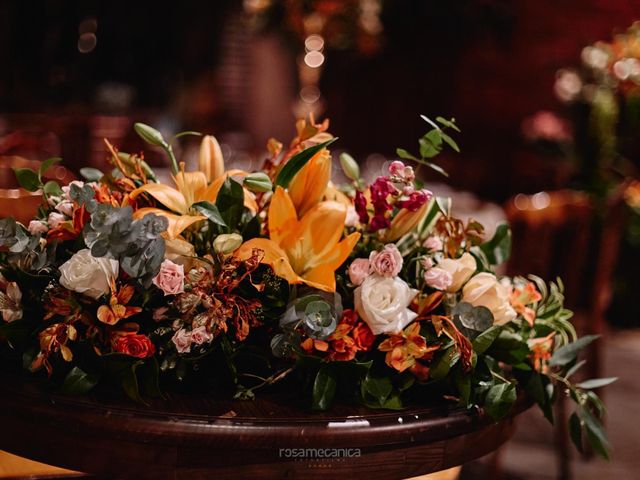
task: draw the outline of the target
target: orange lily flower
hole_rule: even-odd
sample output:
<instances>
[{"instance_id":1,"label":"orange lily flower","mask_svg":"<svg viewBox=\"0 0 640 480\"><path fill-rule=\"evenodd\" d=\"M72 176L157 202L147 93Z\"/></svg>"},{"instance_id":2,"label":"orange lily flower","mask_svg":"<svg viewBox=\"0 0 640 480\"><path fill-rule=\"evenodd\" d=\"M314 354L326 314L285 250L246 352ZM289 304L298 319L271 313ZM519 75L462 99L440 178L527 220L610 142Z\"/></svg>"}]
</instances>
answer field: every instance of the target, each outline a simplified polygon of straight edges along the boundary
<instances>
[{"instance_id":1,"label":"orange lily flower","mask_svg":"<svg viewBox=\"0 0 640 480\"><path fill-rule=\"evenodd\" d=\"M205 136L201 144L199 164L201 171L184 173L184 164L181 164L183 170L173 177L176 188L158 183L147 183L130 193L130 198L135 198L142 193L147 193L175 214L159 208L142 208L134 212L134 218L139 219L148 213L152 213L166 217L169 222L167 233L170 239L175 239L187 228L193 224L206 218L193 210L192 206L196 203L203 201L215 202L219 191L228 176L245 176L249 174L241 170L231 170L224 173L224 163L220 149L213 137ZM259 209L252 194L245 189L244 205L255 213ZM209 176L212 180L210 184L208 180Z\"/></svg>"},{"instance_id":2,"label":"orange lily flower","mask_svg":"<svg viewBox=\"0 0 640 480\"><path fill-rule=\"evenodd\" d=\"M331 157L327 149L322 149L314 155L294 177L291 181L288 188L289 194L298 214L302 216L314 206L321 201L327 189L327 185L331 176L331 170L332 164Z\"/></svg>"},{"instance_id":3,"label":"orange lily flower","mask_svg":"<svg viewBox=\"0 0 640 480\"><path fill-rule=\"evenodd\" d=\"M268 223L270 239L258 238L247 241L234 254L243 260L251 256L253 249L264 250L263 263L269 264L277 275L285 279L291 284L303 283L315 288L329 292L335 292L335 271L346 259L360 238L360 233L352 233L341 241L347 209L337 202L329 201L320 202L307 211L299 220L292 199L284 189L278 187L271 200L268 212Z\"/></svg>"},{"instance_id":4,"label":"orange lily flower","mask_svg":"<svg viewBox=\"0 0 640 480\"><path fill-rule=\"evenodd\" d=\"M108 305L102 305L98 308L97 315L98 320L108 325L114 325L121 320L129 317L141 312L142 308L139 307L125 306L131 299L136 289L131 285L123 285L117 293L116 293L114 284L111 285L112 294Z\"/></svg>"},{"instance_id":5,"label":"orange lily flower","mask_svg":"<svg viewBox=\"0 0 640 480\"><path fill-rule=\"evenodd\" d=\"M533 327L536 315L536 311L528 306L534 304L542 299L542 295L537 291L535 286L532 282L528 282L523 288L514 288L511 293L510 298L511 306L520 314L521 314L531 327Z\"/></svg>"},{"instance_id":6,"label":"orange lily flower","mask_svg":"<svg viewBox=\"0 0 640 480\"><path fill-rule=\"evenodd\" d=\"M386 352L385 363L389 366L401 372L413 367L416 363L416 360L424 357L440 347L436 346L431 347L427 346L426 339L420 335L420 323L414 322L401 332L391 335L379 345L378 350Z\"/></svg>"}]
</instances>

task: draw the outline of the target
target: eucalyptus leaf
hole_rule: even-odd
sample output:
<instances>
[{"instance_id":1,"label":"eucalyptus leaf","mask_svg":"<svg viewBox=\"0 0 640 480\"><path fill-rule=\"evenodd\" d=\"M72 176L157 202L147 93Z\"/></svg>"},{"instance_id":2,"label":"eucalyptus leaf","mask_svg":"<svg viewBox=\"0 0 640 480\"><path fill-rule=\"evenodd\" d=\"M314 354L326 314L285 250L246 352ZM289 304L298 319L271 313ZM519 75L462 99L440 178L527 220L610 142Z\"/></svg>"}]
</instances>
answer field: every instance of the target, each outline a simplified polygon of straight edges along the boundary
<instances>
[{"instance_id":1,"label":"eucalyptus leaf","mask_svg":"<svg viewBox=\"0 0 640 480\"><path fill-rule=\"evenodd\" d=\"M605 378L591 379L578 383L576 386L583 389L595 389L603 387L608 385L618 380L618 377L609 377Z\"/></svg>"},{"instance_id":2,"label":"eucalyptus leaf","mask_svg":"<svg viewBox=\"0 0 640 480\"><path fill-rule=\"evenodd\" d=\"M573 342L563 346L554 352L548 364L553 367L566 365L575 360L581 350L599 338L599 335L586 335Z\"/></svg>"},{"instance_id":3,"label":"eucalyptus leaf","mask_svg":"<svg viewBox=\"0 0 640 480\"><path fill-rule=\"evenodd\" d=\"M104 175L100 170L90 167L84 167L79 170L80 175L88 182L99 182Z\"/></svg>"}]
</instances>

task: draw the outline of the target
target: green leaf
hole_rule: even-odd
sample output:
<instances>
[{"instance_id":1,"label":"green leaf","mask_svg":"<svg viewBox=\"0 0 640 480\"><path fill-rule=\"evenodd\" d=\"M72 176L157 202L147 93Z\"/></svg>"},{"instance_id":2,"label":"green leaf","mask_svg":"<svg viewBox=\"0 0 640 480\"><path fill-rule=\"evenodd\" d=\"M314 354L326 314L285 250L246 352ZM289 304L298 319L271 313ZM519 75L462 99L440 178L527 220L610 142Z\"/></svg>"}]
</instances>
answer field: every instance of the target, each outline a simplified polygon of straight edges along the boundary
<instances>
[{"instance_id":1,"label":"green leaf","mask_svg":"<svg viewBox=\"0 0 640 480\"><path fill-rule=\"evenodd\" d=\"M216 205L225 224L231 230L235 229L238 225L242 217L242 213L244 209L244 192L242 186L237 182L231 178L227 177L224 182L218 194L216 201Z\"/></svg>"},{"instance_id":2,"label":"green leaf","mask_svg":"<svg viewBox=\"0 0 640 480\"><path fill-rule=\"evenodd\" d=\"M430 371L430 378L435 380L439 380L445 378L448 374L452 365L453 360L456 354L454 347L450 347L450 348L446 350L438 357L434 361L431 366Z\"/></svg>"},{"instance_id":3,"label":"green leaf","mask_svg":"<svg viewBox=\"0 0 640 480\"><path fill-rule=\"evenodd\" d=\"M336 391L336 381L333 370L328 365L324 365L318 372L314 380L312 398L312 409L317 410L324 411L331 407Z\"/></svg>"},{"instance_id":4,"label":"green leaf","mask_svg":"<svg viewBox=\"0 0 640 480\"><path fill-rule=\"evenodd\" d=\"M417 162L420 162L420 160L406 150L401 148L396 148L396 153L400 158L409 160L413 160Z\"/></svg>"},{"instance_id":5,"label":"green leaf","mask_svg":"<svg viewBox=\"0 0 640 480\"><path fill-rule=\"evenodd\" d=\"M586 431L589 444L599 455L608 460L610 447L607 437L601 422L595 417L592 414L588 409L581 409L582 417Z\"/></svg>"},{"instance_id":6,"label":"green leaf","mask_svg":"<svg viewBox=\"0 0 640 480\"><path fill-rule=\"evenodd\" d=\"M424 158L432 158L436 156L440 153L440 150L432 143L423 138L419 139L420 151L420 155Z\"/></svg>"},{"instance_id":7,"label":"green leaf","mask_svg":"<svg viewBox=\"0 0 640 480\"><path fill-rule=\"evenodd\" d=\"M41 183L39 179L38 175L34 170L27 168L14 168L15 175L20 186L24 189L30 192L36 192L40 187Z\"/></svg>"},{"instance_id":8,"label":"green leaf","mask_svg":"<svg viewBox=\"0 0 640 480\"><path fill-rule=\"evenodd\" d=\"M212 222L225 228L227 225L223 219L217 206L208 201L201 201L193 204L194 208Z\"/></svg>"},{"instance_id":9,"label":"green leaf","mask_svg":"<svg viewBox=\"0 0 640 480\"><path fill-rule=\"evenodd\" d=\"M545 381L548 382L547 377L543 377L537 372L532 372L527 375L522 383L526 392L531 396L540 408L545 416L552 425L554 423L554 419L551 399L549 395L549 391L545 387Z\"/></svg>"},{"instance_id":10,"label":"green leaf","mask_svg":"<svg viewBox=\"0 0 640 480\"><path fill-rule=\"evenodd\" d=\"M325 148L337 140L337 137L327 141L310 147L295 155L287 161L279 172L276 178L274 187L279 186L283 188L287 188L294 177L315 154L324 148Z\"/></svg>"},{"instance_id":11,"label":"green leaf","mask_svg":"<svg viewBox=\"0 0 640 480\"><path fill-rule=\"evenodd\" d=\"M59 393L66 395L81 395L86 393L93 389L99 380L99 375L87 373L75 365L66 376L62 386L59 390Z\"/></svg>"},{"instance_id":12,"label":"green leaf","mask_svg":"<svg viewBox=\"0 0 640 480\"><path fill-rule=\"evenodd\" d=\"M590 379L577 384L576 386L583 389L595 389L603 387L608 385L616 381L619 377L608 377L606 378Z\"/></svg>"},{"instance_id":13,"label":"green leaf","mask_svg":"<svg viewBox=\"0 0 640 480\"><path fill-rule=\"evenodd\" d=\"M51 181L46 182L43 187L43 189L44 193L48 196L58 196L62 194L62 190L59 184L55 181L51 180Z\"/></svg>"},{"instance_id":14,"label":"green leaf","mask_svg":"<svg viewBox=\"0 0 640 480\"><path fill-rule=\"evenodd\" d=\"M501 326L496 325L486 330L473 340L473 350L479 355L483 354L492 344L499 335L501 330Z\"/></svg>"},{"instance_id":15,"label":"green leaf","mask_svg":"<svg viewBox=\"0 0 640 480\"><path fill-rule=\"evenodd\" d=\"M570 416L569 423L569 431L571 439L574 444L579 452L583 454L582 433L582 425L578 416L575 412Z\"/></svg>"},{"instance_id":16,"label":"green leaf","mask_svg":"<svg viewBox=\"0 0 640 480\"><path fill-rule=\"evenodd\" d=\"M515 385L512 383L499 383L490 388L485 399L484 410L496 421L497 421L503 418L508 414L516 400L517 395Z\"/></svg>"},{"instance_id":17,"label":"green leaf","mask_svg":"<svg viewBox=\"0 0 640 480\"><path fill-rule=\"evenodd\" d=\"M139 383L143 390L145 395L149 397L162 397L162 392L159 385L159 366L155 357L151 357L138 367L136 371L136 375L139 379Z\"/></svg>"},{"instance_id":18,"label":"green leaf","mask_svg":"<svg viewBox=\"0 0 640 480\"><path fill-rule=\"evenodd\" d=\"M143 123L134 123L134 128L136 132L143 140L149 144L165 148L168 146L161 133L157 130L150 126Z\"/></svg>"},{"instance_id":19,"label":"green leaf","mask_svg":"<svg viewBox=\"0 0 640 480\"><path fill-rule=\"evenodd\" d=\"M588 335L578 339L574 342L567 344L555 351L548 364L553 367L566 365L575 360L581 350L599 338L599 335Z\"/></svg>"},{"instance_id":20,"label":"green leaf","mask_svg":"<svg viewBox=\"0 0 640 480\"><path fill-rule=\"evenodd\" d=\"M368 372L362 383L362 391L365 398L371 397L375 400L375 404L381 407L384 406L392 391L393 387L390 377L375 377Z\"/></svg>"},{"instance_id":21,"label":"green leaf","mask_svg":"<svg viewBox=\"0 0 640 480\"><path fill-rule=\"evenodd\" d=\"M436 122L437 122L444 126L448 128L450 128L458 132L460 132L461 131L455 122L455 120L453 117L451 120L447 120L444 118L440 116L436 117Z\"/></svg>"},{"instance_id":22,"label":"green leaf","mask_svg":"<svg viewBox=\"0 0 640 480\"><path fill-rule=\"evenodd\" d=\"M442 140L449 145L452 149L458 153L460 153L460 149L457 143L448 135L443 132L440 133Z\"/></svg>"},{"instance_id":23,"label":"green leaf","mask_svg":"<svg viewBox=\"0 0 640 480\"><path fill-rule=\"evenodd\" d=\"M462 405L466 407L470 405L471 383L471 375L464 372L461 368L457 368L455 374L454 379L455 383Z\"/></svg>"},{"instance_id":24,"label":"green leaf","mask_svg":"<svg viewBox=\"0 0 640 480\"><path fill-rule=\"evenodd\" d=\"M88 167L84 167L79 170L80 175L88 182L96 182L100 181L104 174L99 170L95 168Z\"/></svg>"},{"instance_id":25,"label":"green leaf","mask_svg":"<svg viewBox=\"0 0 640 480\"><path fill-rule=\"evenodd\" d=\"M512 237L510 228L505 222L497 226L495 233L491 239L480 246L480 248L483 252L491 265L499 265L508 259L511 253Z\"/></svg>"},{"instance_id":26,"label":"green leaf","mask_svg":"<svg viewBox=\"0 0 640 480\"><path fill-rule=\"evenodd\" d=\"M44 160L41 164L38 170L38 177L41 182L42 177L47 171L50 167L57 163L58 163L63 160L62 159L61 157L51 157L51 158Z\"/></svg>"}]
</instances>

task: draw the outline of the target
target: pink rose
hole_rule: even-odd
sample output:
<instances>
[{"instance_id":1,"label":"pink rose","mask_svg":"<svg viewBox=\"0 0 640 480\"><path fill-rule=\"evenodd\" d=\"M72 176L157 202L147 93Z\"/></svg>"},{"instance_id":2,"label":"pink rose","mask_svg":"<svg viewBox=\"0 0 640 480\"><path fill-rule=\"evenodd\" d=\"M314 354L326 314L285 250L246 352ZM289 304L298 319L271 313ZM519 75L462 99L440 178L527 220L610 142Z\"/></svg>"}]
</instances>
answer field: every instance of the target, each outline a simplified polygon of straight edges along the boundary
<instances>
[{"instance_id":1,"label":"pink rose","mask_svg":"<svg viewBox=\"0 0 640 480\"><path fill-rule=\"evenodd\" d=\"M351 283L357 286L361 285L363 281L367 278L370 273L370 263L368 259L358 258L353 261L350 265L348 271L349 276Z\"/></svg>"},{"instance_id":2,"label":"pink rose","mask_svg":"<svg viewBox=\"0 0 640 480\"><path fill-rule=\"evenodd\" d=\"M453 282L453 278L451 273L443 269L437 267L433 267L426 271L423 277L427 285L432 288L443 291L449 288Z\"/></svg>"},{"instance_id":3,"label":"pink rose","mask_svg":"<svg viewBox=\"0 0 640 480\"><path fill-rule=\"evenodd\" d=\"M443 244L442 240L438 237L434 236L430 236L432 237L427 238L423 244L423 245L427 250L432 251L441 251L443 248Z\"/></svg>"},{"instance_id":4,"label":"pink rose","mask_svg":"<svg viewBox=\"0 0 640 480\"><path fill-rule=\"evenodd\" d=\"M31 235L42 234L47 232L48 230L47 225L42 222L38 220L31 220L28 226L28 230Z\"/></svg>"},{"instance_id":5,"label":"pink rose","mask_svg":"<svg viewBox=\"0 0 640 480\"><path fill-rule=\"evenodd\" d=\"M424 269L424 270L428 270L432 268L434 265L432 259L428 257L425 257L420 260L420 262L421 264Z\"/></svg>"},{"instance_id":6,"label":"pink rose","mask_svg":"<svg viewBox=\"0 0 640 480\"><path fill-rule=\"evenodd\" d=\"M170 260L165 259L161 265L160 271L152 281L154 285L155 285L163 291L165 296L178 294L184 292L184 266L176 264Z\"/></svg>"},{"instance_id":7,"label":"pink rose","mask_svg":"<svg viewBox=\"0 0 640 480\"><path fill-rule=\"evenodd\" d=\"M392 162L391 163L388 168L390 175L398 177L403 176L405 167L404 163L401 161L397 160Z\"/></svg>"},{"instance_id":8,"label":"pink rose","mask_svg":"<svg viewBox=\"0 0 640 480\"><path fill-rule=\"evenodd\" d=\"M47 219L50 229L54 229L60 226L60 224L66 220L65 216L63 214L55 212L53 212L49 214L48 221Z\"/></svg>"},{"instance_id":9,"label":"pink rose","mask_svg":"<svg viewBox=\"0 0 640 480\"><path fill-rule=\"evenodd\" d=\"M69 217L73 216L73 203L69 201L64 201L60 203L55 207L57 211Z\"/></svg>"},{"instance_id":10,"label":"pink rose","mask_svg":"<svg viewBox=\"0 0 640 480\"><path fill-rule=\"evenodd\" d=\"M401 254L395 244L388 244L379 252L372 252L369 259L372 271L386 277L394 277L398 275L401 270L403 263L403 259Z\"/></svg>"},{"instance_id":11,"label":"pink rose","mask_svg":"<svg viewBox=\"0 0 640 480\"><path fill-rule=\"evenodd\" d=\"M191 349L191 332L189 332L184 329L181 329L176 332L172 338L172 341L174 344L178 353L189 353Z\"/></svg>"},{"instance_id":12,"label":"pink rose","mask_svg":"<svg viewBox=\"0 0 640 480\"><path fill-rule=\"evenodd\" d=\"M200 345L211 342L213 339L213 335L209 332L205 326L201 326L196 328L191 331L191 341L195 344Z\"/></svg>"}]
</instances>

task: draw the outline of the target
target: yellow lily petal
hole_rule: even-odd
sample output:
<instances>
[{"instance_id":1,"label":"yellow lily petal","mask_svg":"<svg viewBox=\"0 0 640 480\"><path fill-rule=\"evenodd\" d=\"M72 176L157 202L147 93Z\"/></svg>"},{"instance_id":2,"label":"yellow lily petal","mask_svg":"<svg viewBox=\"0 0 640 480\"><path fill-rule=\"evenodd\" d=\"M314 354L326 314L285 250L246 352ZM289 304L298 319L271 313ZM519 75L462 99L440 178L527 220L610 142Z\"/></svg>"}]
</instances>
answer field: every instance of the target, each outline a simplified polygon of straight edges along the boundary
<instances>
[{"instance_id":1,"label":"yellow lily petal","mask_svg":"<svg viewBox=\"0 0 640 480\"><path fill-rule=\"evenodd\" d=\"M389 229L385 235L385 242L394 242L412 230L415 229L427 212L429 207L429 202L426 203L416 211L412 212L404 208L399 211L392 221Z\"/></svg>"},{"instance_id":2,"label":"yellow lily petal","mask_svg":"<svg viewBox=\"0 0 640 480\"><path fill-rule=\"evenodd\" d=\"M289 194L295 206L299 216L302 216L321 200L324 194L331 175L331 157L327 149L322 149L311 158L306 164L294 177L291 181L288 188Z\"/></svg>"},{"instance_id":3,"label":"yellow lily petal","mask_svg":"<svg viewBox=\"0 0 640 480\"><path fill-rule=\"evenodd\" d=\"M200 145L199 156L199 168L201 172L205 174L207 182L210 182L224 175L224 161L220 145L214 136L207 135L203 137Z\"/></svg>"},{"instance_id":4,"label":"yellow lily petal","mask_svg":"<svg viewBox=\"0 0 640 480\"><path fill-rule=\"evenodd\" d=\"M297 228L297 216L295 208L290 197L282 187L277 187L269 205L268 225L271 239L277 243L280 244L285 235L291 232Z\"/></svg>"},{"instance_id":5,"label":"yellow lily petal","mask_svg":"<svg viewBox=\"0 0 640 480\"><path fill-rule=\"evenodd\" d=\"M232 169L222 176L214 180L202 194L200 201L205 200L214 203L221 188L227 176L233 176L246 177L249 173L241 170ZM244 205L254 213L258 211L258 206L252 193L246 189L243 188L244 192Z\"/></svg>"},{"instance_id":6,"label":"yellow lily petal","mask_svg":"<svg viewBox=\"0 0 640 480\"><path fill-rule=\"evenodd\" d=\"M344 229L344 223L346 215L346 208L338 202L320 202L314 207L300 220L296 229L287 233L280 243L281 247L286 251L295 271L304 277L305 273L318 265L326 263L326 259L341 239Z\"/></svg>"},{"instance_id":7,"label":"yellow lily petal","mask_svg":"<svg viewBox=\"0 0 640 480\"><path fill-rule=\"evenodd\" d=\"M291 284L297 284L303 281L293 270L289 262L286 253L274 241L263 238L255 238L245 242L234 252L234 256L242 260L245 260L251 257L253 249L260 249L265 253L261 263L270 265L274 271L275 274L286 280Z\"/></svg>"},{"instance_id":8,"label":"yellow lily petal","mask_svg":"<svg viewBox=\"0 0 640 480\"><path fill-rule=\"evenodd\" d=\"M134 198L143 193L148 193L155 199L166 207L175 212L187 214L190 204L188 204L183 194L179 191L166 185L157 183L148 183L136 189L130 193L130 198Z\"/></svg>"},{"instance_id":9,"label":"yellow lily petal","mask_svg":"<svg viewBox=\"0 0 640 480\"><path fill-rule=\"evenodd\" d=\"M193 224L206 218L206 217L198 215L176 215L161 209L155 208L142 208L135 211L133 215L133 219L138 219L143 218L146 214L151 213L166 217L169 223L167 231L167 237L170 239L176 239L187 228Z\"/></svg>"},{"instance_id":10,"label":"yellow lily petal","mask_svg":"<svg viewBox=\"0 0 640 480\"><path fill-rule=\"evenodd\" d=\"M178 190L183 196L188 206L190 206L197 202L202 200L203 194L206 191L208 182L204 173L200 172L180 172L173 177L173 178Z\"/></svg>"}]
</instances>

